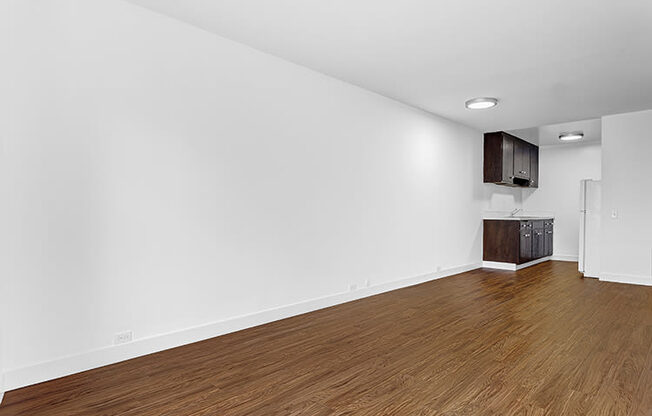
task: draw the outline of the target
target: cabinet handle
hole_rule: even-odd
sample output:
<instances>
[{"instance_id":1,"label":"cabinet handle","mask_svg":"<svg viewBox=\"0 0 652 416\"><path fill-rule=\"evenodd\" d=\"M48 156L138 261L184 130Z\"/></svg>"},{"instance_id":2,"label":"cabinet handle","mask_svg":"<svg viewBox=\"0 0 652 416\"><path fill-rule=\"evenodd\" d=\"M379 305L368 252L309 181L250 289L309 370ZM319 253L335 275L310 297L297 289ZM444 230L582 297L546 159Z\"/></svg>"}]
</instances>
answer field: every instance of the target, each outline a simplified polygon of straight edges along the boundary
<instances>
[{"instance_id":1,"label":"cabinet handle","mask_svg":"<svg viewBox=\"0 0 652 416\"><path fill-rule=\"evenodd\" d=\"M528 237L532 236L530 235L532 234L526 234L523 236Z\"/></svg>"},{"instance_id":2,"label":"cabinet handle","mask_svg":"<svg viewBox=\"0 0 652 416\"><path fill-rule=\"evenodd\" d=\"M554 232L550 231L547 231L547 234L551 234Z\"/></svg>"}]
</instances>

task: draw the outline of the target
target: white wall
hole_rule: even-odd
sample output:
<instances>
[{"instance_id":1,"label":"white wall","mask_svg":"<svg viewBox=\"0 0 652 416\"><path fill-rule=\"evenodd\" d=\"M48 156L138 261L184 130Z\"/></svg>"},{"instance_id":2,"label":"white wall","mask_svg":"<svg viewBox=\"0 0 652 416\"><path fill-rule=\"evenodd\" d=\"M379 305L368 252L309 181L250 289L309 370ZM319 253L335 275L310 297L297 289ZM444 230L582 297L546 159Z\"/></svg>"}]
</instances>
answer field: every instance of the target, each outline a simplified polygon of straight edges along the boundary
<instances>
[{"instance_id":1,"label":"white wall","mask_svg":"<svg viewBox=\"0 0 652 416\"><path fill-rule=\"evenodd\" d=\"M603 155L602 162L603 171L601 245L601 279L652 285L652 195L650 181L652 177L652 110L610 116L602 118ZM610 218L613 210L617 210L617 218Z\"/></svg>"},{"instance_id":2,"label":"white wall","mask_svg":"<svg viewBox=\"0 0 652 416\"><path fill-rule=\"evenodd\" d=\"M597 143L573 144L541 147L539 157L539 189L523 189L523 210L533 212L539 211L553 213L555 217L555 228L553 246L554 250L553 255L559 259L577 261L579 252L579 219L580 179L592 179L599 180L601 176L601 145Z\"/></svg>"},{"instance_id":3,"label":"white wall","mask_svg":"<svg viewBox=\"0 0 652 416\"><path fill-rule=\"evenodd\" d=\"M3 351L4 350L3 346L4 342L3 337L3 329L0 323L0 402L1 404L4 397L5 389L4 374ZM0 292L1 294L6 292ZM4 319L4 315L0 315L3 317Z\"/></svg>"},{"instance_id":4,"label":"white wall","mask_svg":"<svg viewBox=\"0 0 652 416\"><path fill-rule=\"evenodd\" d=\"M496 214L507 214L516 208L523 209L523 196L521 188L504 186L505 185L484 184L485 196L485 214L489 215Z\"/></svg>"},{"instance_id":5,"label":"white wall","mask_svg":"<svg viewBox=\"0 0 652 416\"><path fill-rule=\"evenodd\" d=\"M10 101L2 97L11 81L1 69L0 70L0 404L4 396L5 389L4 376L4 353L5 349L4 338L4 324L7 317L7 301L9 297L7 291L6 281L8 272L7 265L8 241L6 232L9 221L7 213L7 204L8 200L7 187L7 166L5 152L6 135L4 115L8 114L10 106ZM0 46L0 68L5 67L4 56L3 52L7 52L7 48L9 39L9 28L7 23L9 14L9 2L0 2Z\"/></svg>"},{"instance_id":6,"label":"white wall","mask_svg":"<svg viewBox=\"0 0 652 416\"><path fill-rule=\"evenodd\" d=\"M481 259L481 212L497 204L510 208L516 191L494 198L495 189L482 185L480 133L120 1L51 1L11 0L10 41L1 75L5 81L1 95L12 103L4 127L9 196L7 307L12 317L5 324L7 385L11 388L228 331L348 298L339 296L353 284L387 289L401 279L478 266ZM111 347L115 333L133 329L136 341L131 347ZM224 324L239 316L237 325Z\"/></svg>"},{"instance_id":7,"label":"white wall","mask_svg":"<svg viewBox=\"0 0 652 416\"><path fill-rule=\"evenodd\" d=\"M0 232L0 404L4 396L5 389L4 374L4 328L7 317L7 301L8 297L6 281L8 269L6 269L7 259L6 254L8 251L8 240L5 238L4 233ZM0 230L6 230L8 222L6 212L7 191L6 184L6 159L4 156L4 137L0 134ZM0 106L0 111L7 111L6 107Z\"/></svg>"},{"instance_id":8,"label":"white wall","mask_svg":"<svg viewBox=\"0 0 652 416\"><path fill-rule=\"evenodd\" d=\"M4 307L0 306L1 311L0 312L0 402L1 404L4 397L5 390L4 371L4 333L4 324L3 322L5 318ZM4 286L0 286L0 297L6 296L6 292L4 290ZM0 275L0 281L2 278Z\"/></svg>"}]
</instances>

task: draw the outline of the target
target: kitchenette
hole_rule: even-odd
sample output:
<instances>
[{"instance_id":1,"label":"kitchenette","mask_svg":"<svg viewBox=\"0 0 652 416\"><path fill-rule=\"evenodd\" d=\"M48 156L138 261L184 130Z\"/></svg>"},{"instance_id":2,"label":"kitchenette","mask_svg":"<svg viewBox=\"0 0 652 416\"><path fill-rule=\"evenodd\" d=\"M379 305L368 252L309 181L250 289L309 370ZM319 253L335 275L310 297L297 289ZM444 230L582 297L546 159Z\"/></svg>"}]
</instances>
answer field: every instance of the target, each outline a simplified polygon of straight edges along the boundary
<instances>
[{"instance_id":1,"label":"kitchenette","mask_svg":"<svg viewBox=\"0 0 652 416\"><path fill-rule=\"evenodd\" d=\"M507 270L518 270L551 259L553 254L554 216L549 214L535 215L525 214L518 208L507 214L494 213L485 215L483 219L483 267ZM483 166L484 182L504 186L524 188L539 188L539 147L506 132L490 132L484 135L484 161Z\"/></svg>"}]
</instances>

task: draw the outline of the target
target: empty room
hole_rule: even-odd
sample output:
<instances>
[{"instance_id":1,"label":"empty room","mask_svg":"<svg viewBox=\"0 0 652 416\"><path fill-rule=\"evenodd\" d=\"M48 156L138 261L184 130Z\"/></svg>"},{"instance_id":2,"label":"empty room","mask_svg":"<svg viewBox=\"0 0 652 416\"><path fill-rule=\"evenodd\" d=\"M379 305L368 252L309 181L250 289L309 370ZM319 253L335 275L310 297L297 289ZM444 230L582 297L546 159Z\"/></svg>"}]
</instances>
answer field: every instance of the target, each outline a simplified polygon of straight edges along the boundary
<instances>
[{"instance_id":1,"label":"empty room","mask_svg":"<svg viewBox=\"0 0 652 416\"><path fill-rule=\"evenodd\" d=\"M652 415L652 0L529 0L0 0L0 416L265 416Z\"/></svg>"}]
</instances>

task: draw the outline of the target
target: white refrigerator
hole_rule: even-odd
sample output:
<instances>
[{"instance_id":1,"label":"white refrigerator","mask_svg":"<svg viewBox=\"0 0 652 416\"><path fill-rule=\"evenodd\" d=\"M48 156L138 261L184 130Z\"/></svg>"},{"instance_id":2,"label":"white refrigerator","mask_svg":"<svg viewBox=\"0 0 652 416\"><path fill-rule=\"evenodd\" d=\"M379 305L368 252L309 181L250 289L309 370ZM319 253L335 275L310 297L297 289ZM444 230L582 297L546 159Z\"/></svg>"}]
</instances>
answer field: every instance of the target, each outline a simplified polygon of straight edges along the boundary
<instances>
[{"instance_id":1,"label":"white refrigerator","mask_svg":"<svg viewBox=\"0 0 652 416\"><path fill-rule=\"evenodd\" d=\"M600 271L600 233L601 211L601 181L587 179L580 181L580 211L579 270L586 277L598 278Z\"/></svg>"}]
</instances>

